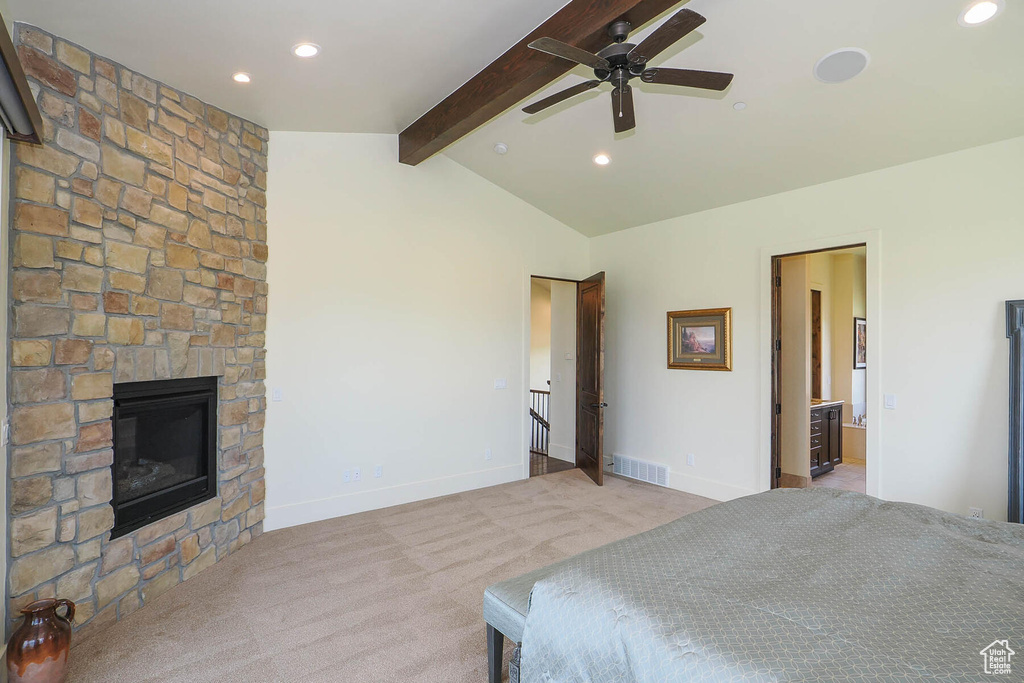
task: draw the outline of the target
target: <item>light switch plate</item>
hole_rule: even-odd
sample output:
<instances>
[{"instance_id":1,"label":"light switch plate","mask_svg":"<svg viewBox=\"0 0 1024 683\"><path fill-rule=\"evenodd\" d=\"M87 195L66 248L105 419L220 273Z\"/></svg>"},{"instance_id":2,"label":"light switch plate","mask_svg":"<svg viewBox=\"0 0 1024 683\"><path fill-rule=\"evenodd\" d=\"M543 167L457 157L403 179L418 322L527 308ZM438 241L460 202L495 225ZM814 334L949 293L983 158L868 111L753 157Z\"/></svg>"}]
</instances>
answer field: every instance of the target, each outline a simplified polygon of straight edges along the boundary
<instances>
[{"instance_id":1,"label":"light switch plate","mask_svg":"<svg viewBox=\"0 0 1024 683\"><path fill-rule=\"evenodd\" d=\"M272 401L277 402L281 402L283 399L283 390L280 388L274 388L272 392Z\"/></svg>"},{"instance_id":2,"label":"light switch plate","mask_svg":"<svg viewBox=\"0 0 1024 683\"><path fill-rule=\"evenodd\" d=\"M895 394L884 394L884 408L890 410L895 410L897 406L897 398Z\"/></svg>"},{"instance_id":3,"label":"light switch plate","mask_svg":"<svg viewBox=\"0 0 1024 683\"><path fill-rule=\"evenodd\" d=\"M351 474L350 470L345 470L343 473L343 481L346 483L350 483L351 479Z\"/></svg>"},{"instance_id":4,"label":"light switch plate","mask_svg":"<svg viewBox=\"0 0 1024 683\"><path fill-rule=\"evenodd\" d=\"M564 354L565 360L572 360L573 358L573 356L571 352L567 352Z\"/></svg>"},{"instance_id":5,"label":"light switch plate","mask_svg":"<svg viewBox=\"0 0 1024 683\"><path fill-rule=\"evenodd\" d=\"M498 378L500 379L495 379L494 384L494 389L498 390L507 389L507 380L504 378Z\"/></svg>"},{"instance_id":6,"label":"light switch plate","mask_svg":"<svg viewBox=\"0 0 1024 683\"><path fill-rule=\"evenodd\" d=\"M382 465L377 465L375 468L374 473L374 477L377 478L381 478L382 476L382 472L383 470Z\"/></svg>"},{"instance_id":7,"label":"light switch plate","mask_svg":"<svg viewBox=\"0 0 1024 683\"><path fill-rule=\"evenodd\" d=\"M490 461L492 458L492 451L490 448L486 448L488 449L485 449L485 460Z\"/></svg>"}]
</instances>

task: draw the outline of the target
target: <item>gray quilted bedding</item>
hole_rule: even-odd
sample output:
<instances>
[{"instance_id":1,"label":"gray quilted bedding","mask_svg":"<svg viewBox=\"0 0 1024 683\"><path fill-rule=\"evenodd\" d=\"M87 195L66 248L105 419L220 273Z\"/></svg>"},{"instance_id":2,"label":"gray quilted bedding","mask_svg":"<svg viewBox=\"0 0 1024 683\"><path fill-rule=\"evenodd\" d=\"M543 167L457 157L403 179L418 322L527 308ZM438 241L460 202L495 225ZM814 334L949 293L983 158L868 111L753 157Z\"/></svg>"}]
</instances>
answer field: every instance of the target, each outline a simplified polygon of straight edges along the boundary
<instances>
[{"instance_id":1,"label":"gray quilted bedding","mask_svg":"<svg viewBox=\"0 0 1024 683\"><path fill-rule=\"evenodd\" d=\"M522 645L522 682L665 683L688 681L1024 681L1024 526L972 520L916 505L884 502L864 495L828 489L777 490L721 504L575 558L562 571L534 585ZM986 676L981 651L995 640L1005 640L1021 654L1010 675Z\"/></svg>"}]
</instances>

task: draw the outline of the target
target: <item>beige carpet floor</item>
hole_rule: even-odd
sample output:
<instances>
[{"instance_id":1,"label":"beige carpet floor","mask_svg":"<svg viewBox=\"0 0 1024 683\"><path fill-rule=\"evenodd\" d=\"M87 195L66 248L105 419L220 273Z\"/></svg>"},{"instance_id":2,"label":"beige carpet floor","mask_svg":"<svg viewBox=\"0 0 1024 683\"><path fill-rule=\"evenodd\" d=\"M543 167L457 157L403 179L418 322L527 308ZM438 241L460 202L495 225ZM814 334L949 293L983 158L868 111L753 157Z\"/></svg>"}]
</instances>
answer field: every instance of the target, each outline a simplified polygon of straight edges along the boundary
<instances>
[{"instance_id":1,"label":"beige carpet floor","mask_svg":"<svg viewBox=\"0 0 1024 683\"><path fill-rule=\"evenodd\" d=\"M73 649L70 683L161 682L377 682L484 683L486 679L485 627L481 614L483 589L490 584L672 520L712 504L711 500L610 476L599 489L577 469L528 480L267 533L248 546Z\"/></svg>"}]
</instances>

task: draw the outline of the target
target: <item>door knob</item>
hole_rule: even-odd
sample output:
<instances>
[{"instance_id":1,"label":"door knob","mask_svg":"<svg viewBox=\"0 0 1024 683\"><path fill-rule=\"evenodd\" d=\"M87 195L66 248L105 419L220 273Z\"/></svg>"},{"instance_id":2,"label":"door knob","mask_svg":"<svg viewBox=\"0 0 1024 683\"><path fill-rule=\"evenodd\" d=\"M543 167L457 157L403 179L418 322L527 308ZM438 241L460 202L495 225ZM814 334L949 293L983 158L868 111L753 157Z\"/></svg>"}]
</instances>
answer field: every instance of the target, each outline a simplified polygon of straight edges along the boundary
<instances>
[{"instance_id":1,"label":"door knob","mask_svg":"<svg viewBox=\"0 0 1024 683\"><path fill-rule=\"evenodd\" d=\"M604 402L600 402L602 403L595 403L591 404L592 409L593 408L603 408L608 407L608 403Z\"/></svg>"}]
</instances>

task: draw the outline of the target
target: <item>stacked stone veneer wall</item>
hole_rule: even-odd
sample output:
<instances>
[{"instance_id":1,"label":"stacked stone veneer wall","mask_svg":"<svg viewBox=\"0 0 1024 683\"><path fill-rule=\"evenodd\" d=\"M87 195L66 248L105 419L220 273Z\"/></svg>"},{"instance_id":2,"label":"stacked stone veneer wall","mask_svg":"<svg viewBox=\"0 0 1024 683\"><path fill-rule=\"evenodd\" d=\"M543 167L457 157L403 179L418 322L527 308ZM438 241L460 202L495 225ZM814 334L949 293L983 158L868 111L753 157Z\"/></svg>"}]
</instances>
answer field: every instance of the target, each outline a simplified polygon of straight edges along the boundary
<instances>
[{"instance_id":1,"label":"stacked stone veneer wall","mask_svg":"<svg viewBox=\"0 0 1024 683\"><path fill-rule=\"evenodd\" d=\"M267 131L38 29L19 24L15 42L45 123L45 145L15 145L12 156L9 388L11 417L8 606L13 621L26 602L56 595L78 603L76 624L92 632L122 617L233 552L261 533L264 513L263 429L265 408L266 218L265 206ZM195 376L219 376L219 497L112 541L112 390L114 383Z\"/></svg>"}]
</instances>

